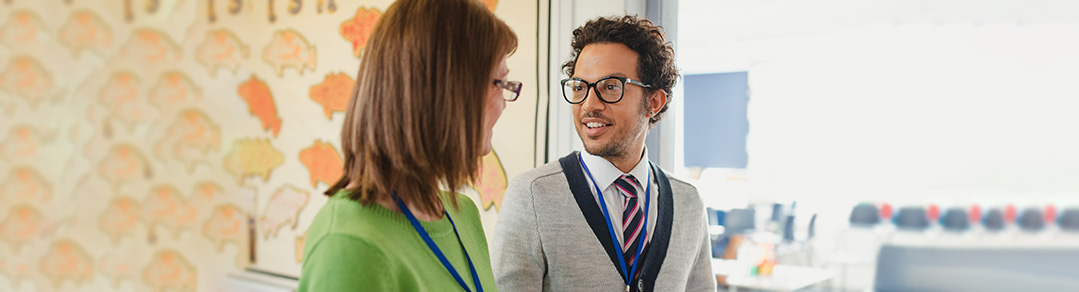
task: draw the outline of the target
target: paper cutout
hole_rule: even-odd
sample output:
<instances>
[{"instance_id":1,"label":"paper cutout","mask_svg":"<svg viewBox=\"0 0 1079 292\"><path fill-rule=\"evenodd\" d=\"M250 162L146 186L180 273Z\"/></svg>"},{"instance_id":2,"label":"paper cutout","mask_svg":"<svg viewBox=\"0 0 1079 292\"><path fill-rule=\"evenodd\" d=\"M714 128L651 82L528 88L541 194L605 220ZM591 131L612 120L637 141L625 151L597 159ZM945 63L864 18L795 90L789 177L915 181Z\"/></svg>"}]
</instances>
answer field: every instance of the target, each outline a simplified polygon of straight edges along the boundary
<instances>
[{"instance_id":1,"label":"paper cutout","mask_svg":"<svg viewBox=\"0 0 1079 292\"><path fill-rule=\"evenodd\" d=\"M138 272L139 264L136 258L136 254L129 250L124 250L120 248L115 248L112 252L102 257L98 265L102 275L109 279L113 286L113 288L118 290L124 280L134 283L138 278Z\"/></svg>"},{"instance_id":2,"label":"paper cutout","mask_svg":"<svg viewBox=\"0 0 1079 292\"><path fill-rule=\"evenodd\" d=\"M0 186L0 198L3 198L10 202L17 203L41 204L49 201L53 194L52 188L42 175L32 168L23 166L15 168L10 172L8 177Z\"/></svg>"},{"instance_id":3,"label":"paper cutout","mask_svg":"<svg viewBox=\"0 0 1079 292\"><path fill-rule=\"evenodd\" d=\"M12 58L8 65L0 74L0 91L5 91L27 100L32 108L36 108L40 103L52 90L54 85L51 73L44 68L36 59L28 56L17 56Z\"/></svg>"},{"instance_id":4,"label":"paper cutout","mask_svg":"<svg viewBox=\"0 0 1079 292\"><path fill-rule=\"evenodd\" d=\"M210 120L206 114L196 109L190 109L180 112L175 120L168 128L167 133L154 147L155 155L161 158L171 157L186 164L188 172L193 172L197 163L202 162L209 164L209 158L207 157L211 150L216 150L220 148L221 140L220 128Z\"/></svg>"},{"instance_id":5,"label":"paper cutout","mask_svg":"<svg viewBox=\"0 0 1079 292\"><path fill-rule=\"evenodd\" d=\"M278 115L273 96L265 82L253 75L250 79L239 86L238 93L248 105L249 113L257 117L263 125L263 130L272 130L274 137L277 137L281 129L282 120Z\"/></svg>"},{"instance_id":6,"label":"paper cutout","mask_svg":"<svg viewBox=\"0 0 1079 292\"><path fill-rule=\"evenodd\" d=\"M99 226L104 233L109 236L113 245L117 245L123 236L130 235L135 231L138 226L141 210L138 202L129 197L119 197L112 200L107 208L101 215L99 222Z\"/></svg>"},{"instance_id":7,"label":"paper cutout","mask_svg":"<svg viewBox=\"0 0 1079 292\"><path fill-rule=\"evenodd\" d=\"M295 251L295 259L297 263L302 263L304 256L306 237L308 233L304 231L304 234L295 238L294 253Z\"/></svg>"},{"instance_id":8,"label":"paper cutout","mask_svg":"<svg viewBox=\"0 0 1079 292\"><path fill-rule=\"evenodd\" d=\"M241 63L244 59L248 58L249 54L248 47L242 44L237 36L228 30L223 29L219 29L210 32L199 46L196 53L195 59L202 65L208 69L211 77L215 77L219 68L223 68L235 74Z\"/></svg>"},{"instance_id":9,"label":"paper cutout","mask_svg":"<svg viewBox=\"0 0 1079 292\"><path fill-rule=\"evenodd\" d=\"M46 30L40 18L30 10L23 10L13 13L6 24L0 28L0 42L10 47L23 46L44 40L46 36Z\"/></svg>"},{"instance_id":10,"label":"paper cutout","mask_svg":"<svg viewBox=\"0 0 1079 292\"><path fill-rule=\"evenodd\" d=\"M157 115L156 111L140 98L140 93L141 81L132 71L120 71L113 74L98 93L98 101L109 109L110 113L110 117L119 121L130 131L138 124L148 124L152 122Z\"/></svg>"},{"instance_id":11,"label":"paper cutout","mask_svg":"<svg viewBox=\"0 0 1079 292\"><path fill-rule=\"evenodd\" d=\"M488 9L492 12L494 12L496 8L498 1L499 0L481 0L482 3L486 5Z\"/></svg>"},{"instance_id":12,"label":"paper cutout","mask_svg":"<svg viewBox=\"0 0 1079 292\"><path fill-rule=\"evenodd\" d=\"M163 109L174 108L186 105L202 97L201 90L197 88L187 75L179 71L172 71L162 74L158 80L149 92L149 99L152 104L159 109Z\"/></svg>"},{"instance_id":13,"label":"paper cutout","mask_svg":"<svg viewBox=\"0 0 1079 292\"><path fill-rule=\"evenodd\" d=\"M57 287L64 281L70 281L78 285L91 281L94 276L94 265L91 256L80 246L75 241L68 239L56 241L42 259L40 263L40 271Z\"/></svg>"},{"instance_id":14,"label":"paper cutout","mask_svg":"<svg viewBox=\"0 0 1079 292\"><path fill-rule=\"evenodd\" d=\"M104 23L100 17L93 12L88 10L81 10L72 14L71 18L59 29L59 37L60 43L70 49L75 55L84 50L88 50L100 54L104 54L113 41L112 32Z\"/></svg>"},{"instance_id":15,"label":"paper cutout","mask_svg":"<svg viewBox=\"0 0 1079 292\"><path fill-rule=\"evenodd\" d=\"M329 73L322 82L310 88L309 93L310 98L322 106L327 119L332 119L333 112L344 112L348 107L355 82L353 79L343 73Z\"/></svg>"},{"instance_id":16,"label":"paper cutout","mask_svg":"<svg viewBox=\"0 0 1079 292\"><path fill-rule=\"evenodd\" d=\"M184 258L181 254L173 250L168 250L157 253L143 271L142 275L142 279L145 284L155 291L196 291L197 286L197 274L195 269L188 260Z\"/></svg>"},{"instance_id":17,"label":"paper cutout","mask_svg":"<svg viewBox=\"0 0 1079 292\"><path fill-rule=\"evenodd\" d=\"M263 58L265 62L273 67L279 76L283 76L284 68L293 67L302 75L305 70L309 70L314 71L316 67L316 49L297 31L289 29L276 32L269 44L263 50Z\"/></svg>"},{"instance_id":18,"label":"paper cutout","mask_svg":"<svg viewBox=\"0 0 1079 292\"><path fill-rule=\"evenodd\" d=\"M316 140L313 146L302 150L299 154L299 158L301 162L308 170L312 187L316 187L318 182L322 182L328 185L336 183L343 175L343 161L339 153L331 144Z\"/></svg>"},{"instance_id":19,"label":"paper cutout","mask_svg":"<svg viewBox=\"0 0 1079 292\"><path fill-rule=\"evenodd\" d=\"M226 157L224 163L225 170L234 176L242 185L244 177L249 176L261 176L264 181L268 181L271 171L284 162L284 157L282 153L273 147L268 139L242 139L234 142L232 151Z\"/></svg>"},{"instance_id":20,"label":"paper cutout","mask_svg":"<svg viewBox=\"0 0 1079 292\"><path fill-rule=\"evenodd\" d=\"M28 159L32 160L38 157L38 150L44 142L55 140L56 133L46 136L41 135L28 125L22 124L14 126L8 134L7 138L0 142L0 160L11 161L18 159Z\"/></svg>"},{"instance_id":21,"label":"paper cutout","mask_svg":"<svg viewBox=\"0 0 1079 292\"><path fill-rule=\"evenodd\" d=\"M154 188L149 196L147 196L142 205L142 216L150 228L158 226L164 227L170 231L174 238L179 238L181 230L193 230L197 225L198 210L190 206L183 199L178 191L173 187L165 185L161 185Z\"/></svg>"},{"instance_id":22,"label":"paper cutout","mask_svg":"<svg viewBox=\"0 0 1079 292\"><path fill-rule=\"evenodd\" d=\"M152 172L147 158L135 146L128 144L120 144L112 147L106 155L104 159L101 160L97 169L100 176L110 183L113 189L117 189L120 184L127 182L149 180L152 176Z\"/></svg>"},{"instance_id":23,"label":"paper cutout","mask_svg":"<svg viewBox=\"0 0 1079 292\"><path fill-rule=\"evenodd\" d=\"M271 197L260 218L259 223L260 232L266 240L277 236L278 231L286 226L291 225L292 230L297 227L299 214L309 201L309 194L302 190L289 186L285 186L275 191Z\"/></svg>"},{"instance_id":24,"label":"paper cutout","mask_svg":"<svg viewBox=\"0 0 1079 292\"><path fill-rule=\"evenodd\" d=\"M477 182L472 186L480 195L482 201L482 205L485 210L489 210L493 205L499 211L508 183L504 169L495 151L491 151L491 153L481 158L481 165L478 171Z\"/></svg>"},{"instance_id":25,"label":"paper cutout","mask_svg":"<svg viewBox=\"0 0 1079 292\"><path fill-rule=\"evenodd\" d=\"M364 8L360 7L356 12L354 16L348 20L342 23L339 30L342 37L347 40L352 44L354 56L359 57L364 49L369 38L372 33L374 28L383 13L376 8Z\"/></svg>"},{"instance_id":26,"label":"paper cutout","mask_svg":"<svg viewBox=\"0 0 1079 292\"><path fill-rule=\"evenodd\" d=\"M226 243L234 243L243 250L246 250L244 244L247 240L248 231L247 224L247 217L240 208L233 205L223 205L214 209L209 218L202 226L203 235L213 244L218 252L222 252Z\"/></svg>"},{"instance_id":27,"label":"paper cutout","mask_svg":"<svg viewBox=\"0 0 1079 292\"><path fill-rule=\"evenodd\" d=\"M178 60L181 56L181 48L169 37L161 31L150 29L140 29L135 31L127 42L123 45L119 56L126 60L130 60L139 64L157 66L169 64Z\"/></svg>"},{"instance_id":28,"label":"paper cutout","mask_svg":"<svg viewBox=\"0 0 1079 292\"><path fill-rule=\"evenodd\" d=\"M39 238L42 232L44 221L44 216L39 210L29 205L21 205L11 208L5 219L0 220L0 239L6 242L11 246L13 250L18 251L26 244Z\"/></svg>"}]
</instances>

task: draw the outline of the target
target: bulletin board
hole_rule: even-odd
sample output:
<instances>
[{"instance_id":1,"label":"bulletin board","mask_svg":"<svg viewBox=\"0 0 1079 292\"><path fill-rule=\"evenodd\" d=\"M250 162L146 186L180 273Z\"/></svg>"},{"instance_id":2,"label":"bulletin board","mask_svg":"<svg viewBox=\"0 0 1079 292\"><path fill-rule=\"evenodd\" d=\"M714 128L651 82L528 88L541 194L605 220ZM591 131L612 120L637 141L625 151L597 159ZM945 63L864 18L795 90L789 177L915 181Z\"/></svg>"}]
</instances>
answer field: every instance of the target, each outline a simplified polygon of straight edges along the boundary
<instances>
[{"instance_id":1,"label":"bulletin board","mask_svg":"<svg viewBox=\"0 0 1079 292\"><path fill-rule=\"evenodd\" d=\"M364 45L375 23L392 1L254 0L0 0L0 291L214 291L228 274L251 269L287 277L299 277L305 231L327 198L321 194L342 174L340 129ZM526 89L518 102L510 103L495 127L494 152L484 158L480 182L461 190L479 205L485 229L490 235L508 178L535 166L536 140L536 92L527 88L537 77L537 6L535 1L482 1L517 32L521 45L509 60L510 78L525 81Z\"/></svg>"}]
</instances>

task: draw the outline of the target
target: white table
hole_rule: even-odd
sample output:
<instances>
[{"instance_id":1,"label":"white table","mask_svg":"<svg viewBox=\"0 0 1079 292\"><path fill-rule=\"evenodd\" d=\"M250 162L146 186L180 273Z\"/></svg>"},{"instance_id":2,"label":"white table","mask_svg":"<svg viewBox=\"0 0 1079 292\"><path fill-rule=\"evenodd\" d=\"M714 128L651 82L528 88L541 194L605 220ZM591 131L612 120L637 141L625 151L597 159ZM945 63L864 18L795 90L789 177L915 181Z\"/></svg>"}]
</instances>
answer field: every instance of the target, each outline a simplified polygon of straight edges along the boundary
<instances>
[{"instance_id":1,"label":"white table","mask_svg":"<svg viewBox=\"0 0 1079 292\"><path fill-rule=\"evenodd\" d=\"M748 270L744 270L742 265L732 260L712 259L713 273L717 276L725 276L730 291L734 292L739 288L753 289L771 291L795 291L830 279L834 275L831 271L818 268L783 265L775 265L772 275L749 275Z\"/></svg>"}]
</instances>

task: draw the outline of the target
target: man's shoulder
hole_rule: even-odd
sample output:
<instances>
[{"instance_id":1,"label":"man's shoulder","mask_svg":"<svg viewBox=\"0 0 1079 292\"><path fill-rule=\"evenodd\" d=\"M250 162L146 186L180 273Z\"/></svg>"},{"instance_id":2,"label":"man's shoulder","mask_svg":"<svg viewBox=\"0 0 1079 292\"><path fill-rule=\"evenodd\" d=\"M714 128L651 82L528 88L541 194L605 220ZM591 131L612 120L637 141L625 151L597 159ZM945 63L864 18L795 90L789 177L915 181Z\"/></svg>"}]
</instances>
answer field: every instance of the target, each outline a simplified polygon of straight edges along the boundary
<instances>
[{"instance_id":1,"label":"man's shoulder","mask_svg":"<svg viewBox=\"0 0 1079 292\"><path fill-rule=\"evenodd\" d=\"M695 186L685 181L674 177L668 172L661 169L663 171L669 182L670 188L675 199L676 200L682 200L690 203L696 206L703 206L703 203L699 193Z\"/></svg>"},{"instance_id":2,"label":"man's shoulder","mask_svg":"<svg viewBox=\"0 0 1079 292\"><path fill-rule=\"evenodd\" d=\"M668 177L672 190L677 193L690 193L695 195L699 193L695 186L687 182L680 179L674 177L668 172L664 170L664 174Z\"/></svg>"}]
</instances>

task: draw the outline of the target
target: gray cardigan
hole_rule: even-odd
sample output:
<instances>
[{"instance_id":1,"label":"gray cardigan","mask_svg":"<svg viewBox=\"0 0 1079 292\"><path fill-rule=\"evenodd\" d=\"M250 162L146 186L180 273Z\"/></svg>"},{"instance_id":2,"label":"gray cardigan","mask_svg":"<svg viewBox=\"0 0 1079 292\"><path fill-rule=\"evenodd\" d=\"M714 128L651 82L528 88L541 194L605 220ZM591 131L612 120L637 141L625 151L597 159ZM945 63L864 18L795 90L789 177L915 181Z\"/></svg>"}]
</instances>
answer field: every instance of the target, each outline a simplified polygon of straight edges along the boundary
<instances>
[{"instance_id":1,"label":"gray cardigan","mask_svg":"<svg viewBox=\"0 0 1079 292\"><path fill-rule=\"evenodd\" d=\"M615 249L598 204L588 185L575 152L559 160L521 174L510 183L502 203L491 246L492 264L498 289L505 292L528 291L625 291L626 284L618 266ZM652 240L644 250L641 277L631 285L632 291L715 291L716 280L711 270L711 253L703 205L696 190L692 185L676 179L670 179L657 167L652 165L660 193L656 208L658 215Z\"/></svg>"}]
</instances>

